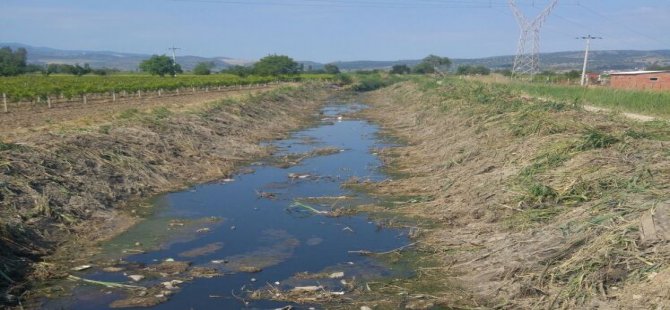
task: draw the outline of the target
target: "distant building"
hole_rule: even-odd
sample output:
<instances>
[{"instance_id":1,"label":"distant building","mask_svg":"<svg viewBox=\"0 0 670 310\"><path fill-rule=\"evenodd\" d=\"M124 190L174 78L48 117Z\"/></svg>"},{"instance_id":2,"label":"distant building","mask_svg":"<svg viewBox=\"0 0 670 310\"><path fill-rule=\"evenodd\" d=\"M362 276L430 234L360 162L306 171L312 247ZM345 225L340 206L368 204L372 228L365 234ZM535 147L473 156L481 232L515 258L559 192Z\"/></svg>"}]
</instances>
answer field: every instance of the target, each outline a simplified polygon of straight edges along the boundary
<instances>
[{"instance_id":1,"label":"distant building","mask_svg":"<svg viewBox=\"0 0 670 310\"><path fill-rule=\"evenodd\" d=\"M623 89L648 90L670 90L670 71L633 71L631 72L620 72L610 73L610 85L612 88Z\"/></svg>"}]
</instances>

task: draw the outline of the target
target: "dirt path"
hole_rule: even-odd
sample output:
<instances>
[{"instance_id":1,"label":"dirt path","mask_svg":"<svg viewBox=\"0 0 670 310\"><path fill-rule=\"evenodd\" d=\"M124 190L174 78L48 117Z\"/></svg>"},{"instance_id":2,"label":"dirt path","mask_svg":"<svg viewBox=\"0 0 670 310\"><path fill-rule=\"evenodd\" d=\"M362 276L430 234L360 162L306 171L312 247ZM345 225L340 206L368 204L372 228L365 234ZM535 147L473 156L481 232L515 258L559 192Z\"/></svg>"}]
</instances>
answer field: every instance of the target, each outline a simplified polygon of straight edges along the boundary
<instances>
[{"instance_id":1,"label":"dirt path","mask_svg":"<svg viewBox=\"0 0 670 310\"><path fill-rule=\"evenodd\" d=\"M10 110L10 113L0 113L0 138L5 142L17 142L29 135L36 134L55 129L61 130L85 127L102 124L110 121L116 115L129 109L146 110L162 107L178 110L193 108L209 102L226 98L234 98L269 91L280 86L274 85L263 87L258 87L250 89L236 90L203 92L194 94L172 95L160 97L133 98L112 102L108 100L91 100L85 105L81 103L69 103L56 105L51 109L33 104L27 104L19 109Z\"/></svg>"},{"instance_id":2,"label":"dirt path","mask_svg":"<svg viewBox=\"0 0 670 310\"><path fill-rule=\"evenodd\" d=\"M621 112L621 115L627 118L634 120L643 122L647 122L651 121L658 120L659 118L651 116L633 113L625 112ZM585 111L600 113L611 113L613 110L607 108L603 108L590 105L584 105L583 107Z\"/></svg>"}]
</instances>

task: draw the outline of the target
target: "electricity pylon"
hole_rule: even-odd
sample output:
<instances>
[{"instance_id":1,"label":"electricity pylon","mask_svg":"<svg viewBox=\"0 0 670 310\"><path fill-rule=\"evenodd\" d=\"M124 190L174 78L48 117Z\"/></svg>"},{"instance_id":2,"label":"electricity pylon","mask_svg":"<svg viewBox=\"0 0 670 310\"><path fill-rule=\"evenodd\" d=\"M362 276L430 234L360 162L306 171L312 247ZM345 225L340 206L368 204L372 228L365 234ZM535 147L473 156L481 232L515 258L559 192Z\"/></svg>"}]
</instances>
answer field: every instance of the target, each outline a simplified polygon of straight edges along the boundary
<instances>
[{"instance_id":1,"label":"electricity pylon","mask_svg":"<svg viewBox=\"0 0 670 310\"><path fill-rule=\"evenodd\" d=\"M540 30L552 10L556 7L558 0L552 0L546 8L533 20L528 20L518 7L515 0L508 0L510 6L519 24L521 32L518 44L517 52L515 57L513 69L512 71L514 75L527 74L532 77L539 72L540 62L539 58L540 42Z\"/></svg>"},{"instance_id":2,"label":"electricity pylon","mask_svg":"<svg viewBox=\"0 0 670 310\"><path fill-rule=\"evenodd\" d=\"M176 78L176 69L177 65L176 60L176 50L182 49L173 46L167 49L172 51L173 65L175 69L174 75Z\"/></svg>"}]
</instances>

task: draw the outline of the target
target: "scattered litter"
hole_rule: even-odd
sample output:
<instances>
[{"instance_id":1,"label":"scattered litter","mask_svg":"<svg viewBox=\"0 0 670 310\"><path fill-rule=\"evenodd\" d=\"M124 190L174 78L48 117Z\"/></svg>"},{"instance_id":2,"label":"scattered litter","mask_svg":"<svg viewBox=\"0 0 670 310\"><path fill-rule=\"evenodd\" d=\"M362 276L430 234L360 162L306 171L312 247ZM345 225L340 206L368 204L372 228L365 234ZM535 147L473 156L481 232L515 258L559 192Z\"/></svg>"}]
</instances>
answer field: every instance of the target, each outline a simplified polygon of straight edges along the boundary
<instances>
[{"instance_id":1,"label":"scattered litter","mask_svg":"<svg viewBox=\"0 0 670 310\"><path fill-rule=\"evenodd\" d=\"M138 282L144 279L146 277L142 275L129 275L128 277L135 282Z\"/></svg>"},{"instance_id":2,"label":"scattered litter","mask_svg":"<svg viewBox=\"0 0 670 310\"><path fill-rule=\"evenodd\" d=\"M82 271L88 269L89 269L93 266L89 265L80 265L82 266L78 266L71 269L71 270L76 271Z\"/></svg>"},{"instance_id":3,"label":"scattered litter","mask_svg":"<svg viewBox=\"0 0 670 310\"><path fill-rule=\"evenodd\" d=\"M288 176L291 179L305 179L311 177L311 175L309 174L303 174L293 173L289 173Z\"/></svg>"},{"instance_id":4,"label":"scattered litter","mask_svg":"<svg viewBox=\"0 0 670 310\"><path fill-rule=\"evenodd\" d=\"M181 221L177 220L172 220L168 225L171 227L176 227L174 226L182 227L186 224L185 223Z\"/></svg>"},{"instance_id":5,"label":"scattered litter","mask_svg":"<svg viewBox=\"0 0 670 310\"><path fill-rule=\"evenodd\" d=\"M165 262L172 262L176 261L172 258L169 258L165 259Z\"/></svg>"},{"instance_id":6,"label":"scattered litter","mask_svg":"<svg viewBox=\"0 0 670 310\"><path fill-rule=\"evenodd\" d=\"M345 231L348 231L353 233L354 231L353 229L347 226L348 227L346 227L341 230Z\"/></svg>"},{"instance_id":7,"label":"scattered litter","mask_svg":"<svg viewBox=\"0 0 670 310\"><path fill-rule=\"evenodd\" d=\"M329 275L329 278L333 279L337 279L345 277L344 276L344 272L334 272Z\"/></svg>"},{"instance_id":8,"label":"scattered litter","mask_svg":"<svg viewBox=\"0 0 670 310\"><path fill-rule=\"evenodd\" d=\"M212 260L211 263L216 264L225 264L229 262L226 260Z\"/></svg>"},{"instance_id":9,"label":"scattered litter","mask_svg":"<svg viewBox=\"0 0 670 310\"><path fill-rule=\"evenodd\" d=\"M135 242L134 246L135 245L137 247L141 246L142 244L139 242Z\"/></svg>"},{"instance_id":10,"label":"scattered litter","mask_svg":"<svg viewBox=\"0 0 670 310\"><path fill-rule=\"evenodd\" d=\"M205 233L210 231L211 229L206 227L205 228L201 228L195 231L198 233Z\"/></svg>"},{"instance_id":11,"label":"scattered litter","mask_svg":"<svg viewBox=\"0 0 670 310\"><path fill-rule=\"evenodd\" d=\"M234 182L236 180L231 178L225 178L227 179L223 179L222 182L226 182L226 183L230 182Z\"/></svg>"},{"instance_id":12,"label":"scattered litter","mask_svg":"<svg viewBox=\"0 0 670 310\"><path fill-rule=\"evenodd\" d=\"M275 281L274 284L276 285L280 285L280 282L279 281Z\"/></svg>"},{"instance_id":13,"label":"scattered litter","mask_svg":"<svg viewBox=\"0 0 670 310\"><path fill-rule=\"evenodd\" d=\"M362 306L361 305L360 310L372 310L370 307L366 306Z\"/></svg>"},{"instance_id":14,"label":"scattered litter","mask_svg":"<svg viewBox=\"0 0 670 310\"><path fill-rule=\"evenodd\" d=\"M256 279L255 278L251 278L250 281L252 282L256 282Z\"/></svg>"}]
</instances>

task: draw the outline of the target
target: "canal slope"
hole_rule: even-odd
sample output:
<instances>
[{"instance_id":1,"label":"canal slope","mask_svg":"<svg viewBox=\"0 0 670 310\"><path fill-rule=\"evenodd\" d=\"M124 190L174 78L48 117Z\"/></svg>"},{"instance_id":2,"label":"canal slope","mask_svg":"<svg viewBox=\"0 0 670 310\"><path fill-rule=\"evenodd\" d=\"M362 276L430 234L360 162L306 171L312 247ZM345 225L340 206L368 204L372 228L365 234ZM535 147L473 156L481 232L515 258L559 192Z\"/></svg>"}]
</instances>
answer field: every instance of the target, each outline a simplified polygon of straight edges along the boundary
<instances>
[{"instance_id":1,"label":"canal slope","mask_svg":"<svg viewBox=\"0 0 670 310\"><path fill-rule=\"evenodd\" d=\"M40 280L53 277L62 277L65 272L58 262L58 257L68 257L68 251L85 251L93 241L108 238L133 225L139 219L132 211L122 212L129 201L181 188L187 185L224 177L232 173L240 164L270 152L260 142L283 137L289 132L313 121L315 114L329 94L322 85L304 85L296 87L285 87L248 98L219 100L191 110L172 110L166 107L157 107L148 111L130 108L104 123L82 123L80 127L55 128L47 133L31 136L23 141L12 143L0 143L2 170L0 177L0 276L0 302L16 302L16 296L28 288L24 277L28 271L31 277ZM60 249L56 256L51 255L55 249Z\"/></svg>"},{"instance_id":2,"label":"canal slope","mask_svg":"<svg viewBox=\"0 0 670 310\"><path fill-rule=\"evenodd\" d=\"M364 114L380 124L384 132L404 141L406 145L385 150L381 155L385 162L400 177L385 182L365 184L365 188L375 195L395 199L396 203L370 209L411 218L419 223L418 256L430 263L417 267L421 277L393 284L407 292L428 296L432 304L447 307L544 308L579 308L602 307L626 308L667 306L670 248L666 239L670 206L667 202L670 180L667 142L670 138L670 124L661 121L637 122L620 115L589 112L576 105L528 97L505 86L455 79L418 78L376 91L367 97L373 107Z\"/></svg>"}]
</instances>

